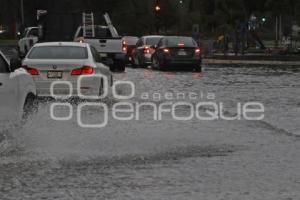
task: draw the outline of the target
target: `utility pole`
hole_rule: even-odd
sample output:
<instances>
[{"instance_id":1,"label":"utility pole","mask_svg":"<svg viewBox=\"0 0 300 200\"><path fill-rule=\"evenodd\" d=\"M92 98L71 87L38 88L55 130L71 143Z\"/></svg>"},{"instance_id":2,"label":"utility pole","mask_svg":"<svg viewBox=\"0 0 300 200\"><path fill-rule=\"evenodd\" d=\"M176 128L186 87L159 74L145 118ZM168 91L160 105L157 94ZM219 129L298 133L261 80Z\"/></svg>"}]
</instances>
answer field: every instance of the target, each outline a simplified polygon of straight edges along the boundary
<instances>
[{"instance_id":1,"label":"utility pole","mask_svg":"<svg viewBox=\"0 0 300 200\"><path fill-rule=\"evenodd\" d=\"M283 30L282 25L282 15L280 15L279 20L279 38L281 42L283 34L282 28Z\"/></svg>"},{"instance_id":2,"label":"utility pole","mask_svg":"<svg viewBox=\"0 0 300 200\"><path fill-rule=\"evenodd\" d=\"M23 27L25 23L24 16L24 0L20 0L20 4L21 16L21 21Z\"/></svg>"},{"instance_id":3,"label":"utility pole","mask_svg":"<svg viewBox=\"0 0 300 200\"><path fill-rule=\"evenodd\" d=\"M159 34L160 30L160 20L159 15L161 11L161 6L159 0L156 0L155 7L154 6L155 17L156 33L157 34Z\"/></svg>"},{"instance_id":4,"label":"utility pole","mask_svg":"<svg viewBox=\"0 0 300 200\"><path fill-rule=\"evenodd\" d=\"M276 16L276 20L275 29L276 38L275 42L275 46L278 47L278 16Z\"/></svg>"},{"instance_id":5,"label":"utility pole","mask_svg":"<svg viewBox=\"0 0 300 200\"><path fill-rule=\"evenodd\" d=\"M184 2L185 1L181 0L179 2L179 17L180 15L179 24L179 34L181 35L183 33L184 29L184 21L185 7Z\"/></svg>"}]
</instances>

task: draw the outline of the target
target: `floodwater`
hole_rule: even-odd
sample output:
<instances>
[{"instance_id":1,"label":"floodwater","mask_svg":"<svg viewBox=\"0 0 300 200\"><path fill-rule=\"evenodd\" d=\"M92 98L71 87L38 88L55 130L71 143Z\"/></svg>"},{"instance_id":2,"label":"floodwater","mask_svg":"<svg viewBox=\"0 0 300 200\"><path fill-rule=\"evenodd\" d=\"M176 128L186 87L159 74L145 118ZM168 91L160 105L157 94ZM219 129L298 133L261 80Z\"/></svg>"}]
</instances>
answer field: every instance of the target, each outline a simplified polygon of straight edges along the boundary
<instances>
[{"instance_id":1,"label":"floodwater","mask_svg":"<svg viewBox=\"0 0 300 200\"><path fill-rule=\"evenodd\" d=\"M135 96L129 100L106 100L102 102L108 106L108 124L102 128L82 128L78 125L77 112L78 104L72 104L74 114L71 120L64 121L54 121L50 115L50 105L54 102L41 102L38 112L23 126L5 132L6 144L0 155L0 199L140 199L173 199L202 199L206 200L215 199L252 199L266 200L283 199L300 199L300 142L300 67L294 67L204 66L204 72L200 74L189 72L161 72L149 69L136 69L128 68L125 73L114 73L115 80L129 81L135 84ZM152 107L141 107L138 114L139 120L120 121L112 117L112 108L117 102L129 103L135 106L142 103L154 103L158 106L168 102L174 103L183 101L195 105L200 102L214 102L224 104L224 114L232 117L238 113L238 104L243 105L250 102L258 102L264 105L264 119L258 121L236 120L229 121L220 119L211 121L200 120L195 116L187 121L175 120L170 112L164 112L161 120L154 120ZM93 124L102 122L104 111L94 106L85 109L82 113L82 122ZM187 116L192 112L186 105L176 108L176 115ZM131 89L126 85L121 85L115 89L121 95L131 94ZM56 113L59 117L68 116L68 110L62 107ZM200 112L212 111L210 107L203 107ZM190 93L197 94L197 98L189 98ZM165 97L166 92L173 97Z\"/></svg>"}]
</instances>

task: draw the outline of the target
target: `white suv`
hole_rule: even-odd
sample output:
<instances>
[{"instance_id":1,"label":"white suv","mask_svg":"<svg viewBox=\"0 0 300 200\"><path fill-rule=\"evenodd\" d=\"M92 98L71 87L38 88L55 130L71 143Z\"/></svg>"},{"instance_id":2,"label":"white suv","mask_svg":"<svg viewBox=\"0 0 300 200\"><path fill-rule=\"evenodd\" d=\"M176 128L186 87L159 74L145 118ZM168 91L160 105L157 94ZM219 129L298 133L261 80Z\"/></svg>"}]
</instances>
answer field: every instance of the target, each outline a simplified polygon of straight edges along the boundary
<instances>
[{"instance_id":1,"label":"white suv","mask_svg":"<svg viewBox=\"0 0 300 200\"><path fill-rule=\"evenodd\" d=\"M28 114L36 108L36 100L35 102L36 92L35 85L32 78L25 70L21 68L21 61L17 59L11 59L10 64L0 50L0 129L4 128L10 124L13 123L13 124L17 123L28 116Z\"/></svg>"}]
</instances>

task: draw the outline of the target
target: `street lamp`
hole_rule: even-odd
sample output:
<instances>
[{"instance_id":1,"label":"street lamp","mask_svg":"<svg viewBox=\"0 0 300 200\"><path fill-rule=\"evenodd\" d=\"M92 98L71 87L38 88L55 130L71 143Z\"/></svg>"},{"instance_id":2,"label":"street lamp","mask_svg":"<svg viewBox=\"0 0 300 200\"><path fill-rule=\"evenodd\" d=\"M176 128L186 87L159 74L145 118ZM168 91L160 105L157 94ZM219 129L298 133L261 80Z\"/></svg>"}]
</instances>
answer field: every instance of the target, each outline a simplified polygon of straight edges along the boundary
<instances>
[{"instance_id":1,"label":"street lamp","mask_svg":"<svg viewBox=\"0 0 300 200\"><path fill-rule=\"evenodd\" d=\"M159 5L156 5L155 7L155 11L158 12L160 12L161 8Z\"/></svg>"}]
</instances>

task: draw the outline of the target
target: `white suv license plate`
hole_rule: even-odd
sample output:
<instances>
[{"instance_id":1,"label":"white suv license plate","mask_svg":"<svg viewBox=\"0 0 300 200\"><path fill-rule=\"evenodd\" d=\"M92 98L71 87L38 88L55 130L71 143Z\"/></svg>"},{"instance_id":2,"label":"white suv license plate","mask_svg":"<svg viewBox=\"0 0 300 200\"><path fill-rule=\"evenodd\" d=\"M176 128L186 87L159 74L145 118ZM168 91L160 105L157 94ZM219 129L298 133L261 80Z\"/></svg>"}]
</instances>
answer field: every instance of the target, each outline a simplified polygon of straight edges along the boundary
<instances>
[{"instance_id":1,"label":"white suv license plate","mask_svg":"<svg viewBox=\"0 0 300 200\"><path fill-rule=\"evenodd\" d=\"M50 79L61 79L62 77L62 72L60 71L50 71L47 73L47 77Z\"/></svg>"}]
</instances>

